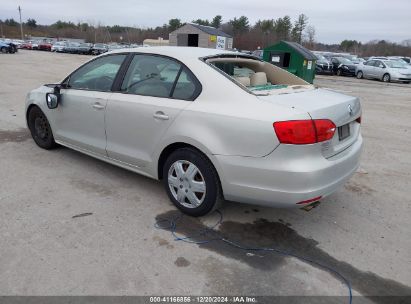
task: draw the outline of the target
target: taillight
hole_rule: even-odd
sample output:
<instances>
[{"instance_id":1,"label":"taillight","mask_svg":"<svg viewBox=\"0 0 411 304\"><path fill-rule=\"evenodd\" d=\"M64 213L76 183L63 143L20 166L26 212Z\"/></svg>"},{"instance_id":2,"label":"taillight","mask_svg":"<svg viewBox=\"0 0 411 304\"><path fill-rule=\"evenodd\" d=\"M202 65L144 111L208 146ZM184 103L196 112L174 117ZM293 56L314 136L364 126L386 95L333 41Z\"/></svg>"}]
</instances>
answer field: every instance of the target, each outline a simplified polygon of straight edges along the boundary
<instances>
[{"instance_id":1,"label":"taillight","mask_svg":"<svg viewBox=\"0 0 411 304\"><path fill-rule=\"evenodd\" d=\"M301 120L285 121L277 122L273 123L273 126L280 143L287 144L294 144L298 145L305 144L311 144L324 141L331 139L334 135L336 128L335 124L331 120L325 119L317 119L315 120Z\"/></svg>"}]
</instances>

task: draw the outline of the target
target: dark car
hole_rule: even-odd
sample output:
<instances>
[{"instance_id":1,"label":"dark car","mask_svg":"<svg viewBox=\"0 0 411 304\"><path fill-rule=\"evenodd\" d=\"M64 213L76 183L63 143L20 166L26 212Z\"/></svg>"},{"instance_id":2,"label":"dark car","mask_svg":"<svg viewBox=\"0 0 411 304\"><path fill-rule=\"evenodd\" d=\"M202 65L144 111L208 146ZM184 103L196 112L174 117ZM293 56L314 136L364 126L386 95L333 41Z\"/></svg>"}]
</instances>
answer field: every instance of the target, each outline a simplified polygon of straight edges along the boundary
<instances>
[{"instance_id":1,"label":"dark car","mask_svg":"<svg viewBox=\"0 0 411 304\"><path fill-rule=\"evenodd\" d=\"M9 41L0 40L0 52L3 53L16 53L18 50L17 45Z\"/></svg>"},{"instance_id":2,"label":"dark car","mask_svg":"<svg viewBox=\"0 0 411 304\"><path fill-rule=\"evenodd\" d=\"M76 54L80 51L79 50L80 43L74 42L70 42L63 48L63 52L67 53Z\"/></svg>"},{"instance_id":3,"label":"dark car","mask_svg":"<svg viewBox=\"0 0 411 304\"><path fill-rule=\"evenodd\" d=\"M355 76L356 70L356 66L353 62L346 58L342 57L332 57L331 60L332 65L334 74L338 76Z\"/></svg>"},{"instance_id":4,"label":"dark car","mask_svg":"<svg viewBox=\"0 0 411 304\"><path fill-rule=\"evenodd\" d=\"M93 45L90 43L82 43L78 46L77 51L78 54L83 54L90 55L92 52Z\"/></svg>"},{"instance_id":5,"label":"dark car","mask_svg":"<svg viewBox=\"0 0 411 304\"><path fill-rule=\"evenodd\" d=\"M315 70L316 74L333 74L333 66L331 62L324 56L320 54L316 54L314 55L318 58L317 59Z\"/></svg>"},{"instance_id":6,"label":"dark car","mask_svg":"<svg viewBox=\"0 0 411 304\"><path fill-rule=\"evenodd\" d=\"M106 44L98 43L96 45L95 43L91 50L91 53L94 55L99 55L104 53L108 51L108 46Z\"/></svg>"}]
</instances>

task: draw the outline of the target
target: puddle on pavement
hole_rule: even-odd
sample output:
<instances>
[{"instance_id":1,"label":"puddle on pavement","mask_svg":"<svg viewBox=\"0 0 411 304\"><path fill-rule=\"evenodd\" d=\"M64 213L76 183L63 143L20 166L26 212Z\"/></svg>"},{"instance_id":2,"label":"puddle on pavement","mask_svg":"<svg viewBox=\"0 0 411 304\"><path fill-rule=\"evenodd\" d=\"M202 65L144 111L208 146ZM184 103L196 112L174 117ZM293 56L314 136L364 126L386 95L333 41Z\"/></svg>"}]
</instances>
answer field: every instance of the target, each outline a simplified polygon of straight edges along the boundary
<instances>
[{"instance_id":1,"label":"puddle on pavement","mask_svg":"<svg viewBox=\"0 0 411 304\"><path fill-rule=\"evenodd\" d=\"M336 259L318 247L318 241L300 236L288 223L280 222L272 222L261 218L251 223L241 223L230 221L223 221L219 226L217 231L213 230L205 236L198 233L207 228L198 218L184 216L177 222L176 233L185 236L195 236L191 239L197 241L222 238L221 236L245 247L274 247L282 251L292 253L334 269L350 281L352 288L364 296L368 296L375 303L397 303L394 298L372 297L389 295L402 296L411 295L411 288L393 280L383 278L373 273L362 271L345 262ZM241 261L252 267L265 272L274 270L286 262L286 257L275 253L237 249L221 241L216 241L196 246L215 252L229 258ZM157 216L156 221L161 227L163 224L162 219L174 219L181 216L181 212L173 210ZM230 279L245 281L244 276L249 276L249 280L255 280L252 274L243 274ZM327 271L314 264L309 264L319 269ZM339 280L341 279L334 274L330 273ZM238 285L234 282L232 286Z\"/></svg>"},{"instance_id":2,"label":"puddle on pavement","mask_svg":"<svg viewBox=\"0 0 411 304\"><path fill-rule=\"evenodd\" d=\"M30 132L26 129L19 129L17 130L0 130L0 143L13 142L21 142L25 141L31 137Z\"/></svg>"}]
</instances>

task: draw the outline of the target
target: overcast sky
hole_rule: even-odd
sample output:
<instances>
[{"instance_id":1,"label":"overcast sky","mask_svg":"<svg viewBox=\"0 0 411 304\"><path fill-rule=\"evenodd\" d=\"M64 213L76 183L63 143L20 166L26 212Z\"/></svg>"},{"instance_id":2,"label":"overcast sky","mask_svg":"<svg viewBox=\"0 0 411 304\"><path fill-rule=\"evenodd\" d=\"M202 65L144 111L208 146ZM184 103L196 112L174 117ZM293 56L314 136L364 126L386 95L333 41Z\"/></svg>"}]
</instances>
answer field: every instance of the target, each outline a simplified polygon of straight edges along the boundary
<instances>
[{"instance_id":1,"label":"overcast sky","mask_svg":"<svg viewBox=\"0 0 411 304\"><path fill-rule=\"evenodd\" d=\"M411 38L411 0L342 0L338 1L330 0L288 0L284 1L268 0L133 0L0 0L0 19L13 18L18 21L18 5L22 6L22 17L24 22L28 18L34 18L38 24L51 24L58 20L78 22L100 23L104 25L112 25L116 24L143 27L153 27L167 23L170 18L178 18L185 22L189 22L195 19L210 19L219 14L223 16L223 21L228 21L234 17L244 15L248 17L252 23L260 19L269 19L281 17L288 15L294 20L301 12L309 16L309 23L316 28L316 41L331 43L338 43L345 39L355 39L365 42L376 39L384 39L396 42Z\"/></svg>"}]
</instances>

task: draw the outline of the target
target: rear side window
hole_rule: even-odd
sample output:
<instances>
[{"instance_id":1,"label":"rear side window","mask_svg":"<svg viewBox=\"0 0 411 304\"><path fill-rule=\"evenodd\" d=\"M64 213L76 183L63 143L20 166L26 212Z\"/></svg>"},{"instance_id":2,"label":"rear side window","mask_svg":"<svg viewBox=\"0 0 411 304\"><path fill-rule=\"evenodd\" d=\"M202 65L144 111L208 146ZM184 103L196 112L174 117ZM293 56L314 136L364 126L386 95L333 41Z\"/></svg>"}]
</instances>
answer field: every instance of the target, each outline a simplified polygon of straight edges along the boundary
<instances>
[{"instance_id":1,"label":"rear side window","mask_svg":"<svg viewBox=\"0 0 411 304\"><path fill-rule=\"evenodd\" d=\"M189 100L193 100L195 96L196 92L196 87L195 82L193 78L190 73L188 73L186 69L183 69L179 77L174 90L172 97L176 99Z\"/></svg>"},{"instance_id":2,"label":"rear side window","mask_svg":"<svg viewBox=\"0 0 411 304\"><path fill-rule=\"evenodd\" d=\"M127 55L122 54L116 55L105 56L92 61L83 66L73 73L70 77L68 85L72 89L78 89L98 91L110 91L115 78L120 67L126 56Z\"/></svg>"},{"instance_id":3,"label":"rear side window","mask_svg":"<svg viewBox=\"0 0 411 304\"><path fill-rule=\"evenodd\" d=\"M145 55L135 55L129 67L122 84L121 91L132 94L159 97L170 97L174 84L182 66L174 61L165 57Z\"/></svg>"},{"instance_id":4,"label":"rear side window","mask_svg":"<svg viewBox=\"0 0 411 304\"><path fill-rule=\"evenodd\" d=\"M141 54L137 54L133 58L128 69L121 87L121 91L125 93L147 96L170 98L188 100L193 100L197 91L196 82L191 73L177 61L166 57Z\"/></svg>"}]
</instances>

